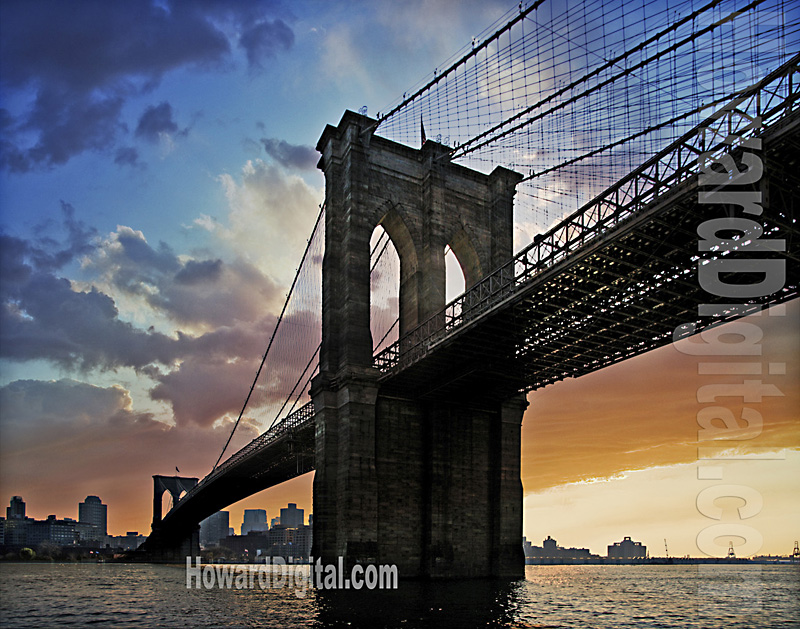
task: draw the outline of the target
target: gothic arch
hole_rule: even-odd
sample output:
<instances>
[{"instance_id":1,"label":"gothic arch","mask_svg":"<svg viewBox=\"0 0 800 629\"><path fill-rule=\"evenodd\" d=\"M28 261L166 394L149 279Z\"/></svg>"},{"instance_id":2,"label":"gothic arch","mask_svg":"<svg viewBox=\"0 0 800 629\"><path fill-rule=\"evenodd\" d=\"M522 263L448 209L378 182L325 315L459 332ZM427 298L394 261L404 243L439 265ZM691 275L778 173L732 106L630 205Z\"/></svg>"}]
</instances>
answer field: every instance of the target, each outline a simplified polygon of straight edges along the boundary
<instances>
[{"instance_id":1,"label":"gothic arch","mask_svg":"<svg viewBox=\"0 0 800 629\"><path fill-rule=\"evenodd\" d=\"M449 240L449 244L461 268L465 282L465 288L469 288L479 281L484 275L484 271L481 264L479 256L469 236L460 225Z\"/></svg>"},{"instance_id":2,"label":"gothic arch","mask_svg":"<svg viewBox=\"0 0 800 629\"><path fill-rule=\"evenodd\" d=\"M404 220L394 205L387 204L388 209L379 220L377 224L384 228L395 247L400 258L401 266L401 272L409 275L417 272L418 268L418 262L417 249L412 236Z\"/></svg>"}]
</instances>

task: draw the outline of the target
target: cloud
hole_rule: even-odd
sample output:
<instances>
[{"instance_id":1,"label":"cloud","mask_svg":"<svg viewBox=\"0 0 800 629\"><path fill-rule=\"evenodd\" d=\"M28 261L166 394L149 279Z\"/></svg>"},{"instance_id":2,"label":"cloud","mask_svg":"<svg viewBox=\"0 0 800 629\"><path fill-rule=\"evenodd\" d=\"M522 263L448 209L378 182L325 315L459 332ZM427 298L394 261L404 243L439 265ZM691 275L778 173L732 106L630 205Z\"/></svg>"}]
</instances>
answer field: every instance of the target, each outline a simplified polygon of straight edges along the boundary
<instances>
[{"instance_id":1,"label":"cloud","mask_svg":"<svg viewBox=\"0 0 800 629\"><path fill-rule=\"evenodd\" d=\"M198 262L190 259L179 272L175 275L175 279L178 284L193 285L206 282L215 282L221 277L222 262L219 258L215 260L206 260Z\"/></svg>"},{"instance_id":2,"label":"cloud","mask_svg":"<svg viewBox=\"0 0 800 629\"><path fill-rule=\"evenodd\" d=\"M298 175L290 174L277 165L257 159L247 161L238 177L226 173L218 176L229 204L227 220L222 222L205 215L195 221L196 225L216 235L220 240L247 257L248 261L260 268L269 268L272 276L281 283L289 285L314 224L323 196L323 188L312 188Z\"/></svg>"},{"instance_id":3,"label":"cloud","mask_svg":"<svg viewBox=\"0 0 800 629\"><path fill-rule=\"evenodd\" d=\"M240 361L233 362L219 358L211 360L199 359L188 359L178 369L157 377L158 383L151 391L151 399L169 402L172 407L176 424L180 426L193 425L207 427L226 414L237 416L241 409L251 382L258 366L258 360Z\"/></svg>"},{"instance_id":4,"label":"cloud","mask_svg":"<svg viewBox=\"0 0 800 629\"><path fill-rule=\"evenodd\" d=\"M294 42L293 32L285 20L292 18L271 1L193 2L185 1L114 3L90 0L76 4L50 0L31 0L27 2L4 2L0 7L0 75L6 93L32 95L32 105L28 110L2 111L3 138L2 167L15 173L61 165L85 151L106 151L128 132L120 116L128 97L150 92L167 73L182 68L224 71L235 45L245 52L251 69L258 70L279 51L288 50ZM139 125L145 138L150 138L158 124L168 127L173 118L164 116L163 102ZM132 154L123 152L122 159L129 163Z\"/></svg>"},{"instance_id":5,"label":"cloud","mask_svg":"<svg viewBox=\"0 0 800 629\"><path fill-rule=\"evenodd\" d=\"M156 142L164 135L173 135L179 133L178 125L173 121L173 113L171 105L167 102L163 102L156 106L151 106L147 108L140 118L135 133L136 137L142 138L151 142ZM189 129L179 132L185 135Z\"/></svg>"},{"instance_id":6,"label":"cloud","mask_svg":"<svg viewBox=\"0 0 800 629\"><path fill-rule=\"evenodd\" d=\"M185 475L203 477L216 459L231 430L232 422L226 421L214 428L199 428L195 425L171 426L159 421L150 413L137 412L130 391L118 385L102 387L71 379L54 381L16 380L0 388L0 473L3 495L22 494L34 516L42 518L54 512L72 517L78 501L90 494L100 495L109 506L109 526L115 534L136 528L145 533L149 521L152 499L152 474L173 474L176 466ZM257 435L257 430L245 420L238 428L228 453L234 452ZM45 505L47 512L36 512L36 505Z\"/></svg>"},{"instance_id":7,"label":"cloud","mask_svg":"<svg viewBox=\"0 0 800 629\"><path fill-rule=\"evenodd\" d=\"M94 255L86 259L84 268L97 274L96 283L105 287L108 292L134 299L147 305L149 309L165 316L172 321L198 331L233 325L238 321L256 321L280 302L281 294L275 281L263 273L253 264L237 258L227 263L220 258L198 259L179 256L164 242L155 247L150 245L142 232L121 226L101 243Z\"/></svg>"},{"instance_id":8,"label":"cloud","mask_svg":"<svg viewBox=\"0 0 800 629\"><path fill-rule=\"evenodd\" d=\"M113 369L125 366L141 368L155 361L170 365L177 357L177 344L175 340L157 332L145 332L120 319L113 299L94 288L87 291L74 291L69 280L31 269L22 281L11 282L9 276L5 276L2 310L0 314L0 338L5 358L20 361L40 359L48 360L62 367L86 370L96 368ZM17 269L25 266L17 263Z\"/></svg>"},{"instance_id":9,"label":"cloud","mask_svg":"<svg viewBox=\"0 0 800 629\"><path fill-rule=\"evenodd\" d=\"M73 206L63 203L61 228L67 233L62 243L46 236L31 241L0 233L0 297L0 340L5 360L17 362L44 360L64 369L82 372L131 368L154 383L150 398L172 405L174 420L180 425L211 426L226 414L238 414L261 357L274 330L284 297L283 288L251 262L235 257L230 260L179 255L164 241L152 246L141 232L122 226L104 239L75 219ZM249 413L281 402L292 388L319 343L319 296L314 301L300 300L285 313L284 331L273 344L268 365L251 401ZM62 267L81 260L81 273L93 279L77 283L61 276ZM120 314L120 301L128 316ZM266 413L269 421L276 410Z\"/></svg>"},{"instance_id":10,"label":"cloud","mask_svg":"<svg viewBox=\"0 0 800 629\"><path fill-rule=\"evenodd\" d=\"M262 69L265 61L276 57L277 51L290 49L294 42L294 33L284 21L279 19L272 21L265 20L255 24L243 32L239 41L240 46L245 50L250 67Z\"/></svg>"},{"instance_id":11,"label":"cloud","mask_svg":"<svg viewBox=\"0 0 800 629\"><path fill-rule=\"evenodd\" d=\"M698 364L704 362L741 362L741 357L707 357L682 354L670 345L575 379L568 379L528 394L529 405L523 424L523 481L526 494L592 478L611 478L624 471L697 462L698 446L724 445L707 441L698 443L698 411L709 405L697 403L698 388L707 384L742 382L742 376L698 375ZM746 318L763 329L764 383L775 384L784 395L764 398L759 404L748 404L763 414L764 430L756 439L732 443L746 451L752 447L777 448L800 448L800 427L796 420L800 400L799 371L800 341L797 332L800 315L800 299L786 303L784 316L773 315ZM723 399L723 405L739 416L742 406L742 397ZM786 375L767 375L766 363L785 364Z\"/></svg>"},{"instance_id":12,"label":"cloud","mask_svg":"<svg viewBox=\"0 0 800 629\"><path fill-rule=\"evenodd\" d=\"M306 145L294 145L282 140L275 138L262 138L261 141L268 155L278 163L286 167L311 170L315 168L319 160L319 154L313 147Z\"/></svg>"},{"instance_id":13,"label":"cloud","mask_svg":"<svg viewBox=\"0 0 800 629\"><path fill-rule=\"evenodd\" d=\"M116 152L114 162L118 165L122 166L125 165L133 167L139 167L142 165L139 161L139 153L134 147L120 147Z\"/></svg>"}]
</instances>

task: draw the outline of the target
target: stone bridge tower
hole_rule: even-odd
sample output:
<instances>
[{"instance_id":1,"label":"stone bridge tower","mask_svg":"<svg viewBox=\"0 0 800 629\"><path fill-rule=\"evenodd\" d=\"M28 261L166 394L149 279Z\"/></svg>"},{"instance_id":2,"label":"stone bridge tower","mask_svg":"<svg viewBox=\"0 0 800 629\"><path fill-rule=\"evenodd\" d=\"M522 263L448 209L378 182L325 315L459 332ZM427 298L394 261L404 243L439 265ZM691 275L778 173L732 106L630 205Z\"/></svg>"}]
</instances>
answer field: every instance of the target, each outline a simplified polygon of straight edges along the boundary
<instances>
[{"instance_id":1,"label":"stone bridge tower","mask_svg":"<svg viewBox=\"0 0 800 629\"><path fill-rule=\"evenodd\" d=\"M344 556L346 564L363 563L397 564L400 577L447 577L522 576L524 567L522 548L522 491L520 477L520 426L526 403L524 396L507 399L440 397L421 399L412 391L383 395L378 371L373 365L370 325L370 239L376 226L384 226L400 257L400 337L445 306L445 247L449 244L460 263L467 288L512 258L513 198L520 174L498 166L489 176L450 162L448 148L429 140L418 150L372 135L376 120L347 111L337 127L327 126L317 144L326 181L326 237L323 267L323 312L320 372L311 385L316 415L316 473L314 483L314 555L329 564Z\"/></svg>"}]
</instances>

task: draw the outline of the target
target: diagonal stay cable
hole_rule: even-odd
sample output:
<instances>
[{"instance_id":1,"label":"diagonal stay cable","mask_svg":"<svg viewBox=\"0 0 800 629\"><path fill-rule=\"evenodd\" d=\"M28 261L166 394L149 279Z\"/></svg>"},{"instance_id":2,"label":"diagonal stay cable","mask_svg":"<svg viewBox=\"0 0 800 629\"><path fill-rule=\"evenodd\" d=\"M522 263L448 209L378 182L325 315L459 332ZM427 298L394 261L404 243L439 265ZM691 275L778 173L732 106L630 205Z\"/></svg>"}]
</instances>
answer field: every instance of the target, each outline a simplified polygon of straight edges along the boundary
<instances>
[{"instance_id":1,"label":"diagonal stay cable","mask_svg":"<svg viewBox=\"0 0 800 629\"><path fill-rule=\"evenodd\" d=\"M439 82L448 75L471 58L475 56L492 42L497 39L519 22L525 19L529 14L537 9L545 0L538 0L527 9L520 9L520 13L514 18L464 55L444 71L436 74L434 78L413 94L404 99L387 113L381 116L374 125L365 131L371 131L375 129L386 120L402 109Z\"/></svg>"},{"instance_id":2,"label":"diagonal stay cable","mask_svg":"<svg viewBox=\"0 0 800 629\"><path fill-rule=\"evenodd\" d=\"M212 472L216 469L232 439L251 397L264 366L268 355L276 336L303 267L305 263L317 230L318 229L325 211L325 205L322 204L310 237L309 238L301 260L277 321L276 325L270 338L267 349L262 359L252 384L237 419L222 451L216 462L212 468Z\"/></svg>"},{"instance_id":3,"label":"diagonal stay cable","mask_svg":"<svg viewBox=\"0 0 800 629\"><path fill-rule=\"evenodd\" d=\"M722 0L714 0L668 27L577 80L493 127L453 149L451 158L456 159L496 141L608 85L629 74L691 42L759 5L766 0L754 0L740 11L734 11L726 17L713 23L641 61L622 72L614 75L570 98L492 137L487 137L513 121L517 120L575 87L595 75L647 46L683 24L718 4Z\"/></svg>"},{"instance_id":4,"label":"diagonal stay cable","mask_svg":"<svg viewBox=\"0 0 800 629\"><path fill-rule=\"evenodd\" d=\"M311 381L305 377L321 349L322 344L320 342L317 346L306 366L295 383L291 391L287 396L278 412L270 424L267 430L271 429L279 420L286 407L294 397L302 382L306 381L302 388L305 389L306 385ZM374 270L380 260L387 249L390 239L385 231L372 250L371 255L374 255L378 248L382 246L381 250L372 266L371 271ZM289 415L298 401L295 399L288 413Z\"/></svg>"},{"instance_id":5,"label":"diagonal stay cable","mask_svg":"<svg viewBox=\"0 0 800 629\"><path fill-rule=\"evenodd\" d=\"M267 430L271 429L279 420L284 410L289 402L294 396L300 384L305 378L305 376L309 369L312 365L314 360L318 355L322 345L320 342L297 381L274 418Z\"/></svg>"},{"instance_id":6,"label":"diagonal stay cable","mask_svg":"<svg viewBox=\"0 0 800 629\"><path fill-rule=\"evenodd\" d=\"M710 107L714 107L730 99L729 94L724 97L718 98L708 103L702 105L662 123L657 124L618 140L561 163L538 172L533 172L521 180L520 183L528 181L594 156L608 150L624 144L637 138L646 135L662 128L670 126L679 121L697 114Z\"/></svg>"}]
</instances>

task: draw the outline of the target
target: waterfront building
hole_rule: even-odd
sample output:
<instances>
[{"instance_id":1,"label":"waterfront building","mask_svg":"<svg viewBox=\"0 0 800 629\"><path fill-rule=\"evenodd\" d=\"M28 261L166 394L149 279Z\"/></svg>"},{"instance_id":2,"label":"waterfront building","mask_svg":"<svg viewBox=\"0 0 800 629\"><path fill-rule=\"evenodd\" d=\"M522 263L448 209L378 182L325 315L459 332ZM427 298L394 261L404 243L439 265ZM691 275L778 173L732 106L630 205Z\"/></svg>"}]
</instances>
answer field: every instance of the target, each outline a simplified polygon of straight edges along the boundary
<instances>
[{"instance_id":1,"label":"waterfront building","mask_svg":"<svg viewBox=\"0 0 800 629\"><path fill-rule=\"evenodd\" d=\"M291 529L296 529L304 525L304 510L297 508L296 503L289 503L287 507L280 509L280 524L285 527Z\"/></svg>"},{"instance_id":2,"label":"waterfront building","mask_svg":"<svg viewBox=\"0 0 800 629\"><path fill-rule=\"evenodd\" d=\"M204 547L215 546L219 544L220 540L228 536L230 528L229 525L229 512L225 511L218 511L207 518L200 523L200 544Z\"/></svg>"},{"instance_id":3,"label":"waterfront building","mask_svg":"<svg viewBox=\"0 0 800 629\"><path fill-rule=\"evenodd\" d=\"M138 531L129 531L123 536L106 536L105 539L107 545L114 549L129 550L135 550L146 540L146 536L142 535L139 535Z\"/></svg>"},{"instance_id":4,"label":"waterfront building","mask_svg":"<svg viewBox=\"0 0 800 629\"><path fill-rule=\"evenodd\" d=\"M105 543L106 535L101 535L98 527L94 524L78 521L75 525L76 541L79 545L89 548L102 548Z\"/></svg>"},{"instance_id":5,"label":"waterfront building","mask_svg":"<svg viewBox=\"0 0 800 629\"><path fill-rule=\"evenodd\" d=\"M77 522L72 518L59 519L54 515L49 515L46 520L28 520L26 536L26 544L33 548L37 545L43 542L51 542L60 546L67 546L74 545L76 541L76 526Z\"/></svg>"},{"instance_id":6,"label":"waterfront building","mask_svg":"<svg viewBox=\"0 0 800 629\"><path fill-rule=\"evenodd\" d=\"M26 506L21 496L13 496L8 507L6 509L6 517L2 525L3 531L3 544L10 546L24 546L27 542L27 520L25 516Z\"/></svg>"},{"instance_id":7,"label":"waterfront building","mask_svg":"<svg viewBox=\"0 0 800 629\"><path fill-rule=\"evenodd\" d=\"M278 524L270 529L267 535L269 554L272 556L286 556L289 550L290 532L285 526Z\"/></svg>"},{"instance_id":8,"label":"waterfront building","mask_svg":"<svg viewBox=\"0 0 800 629\"><path fill-rule=\"evenodd\" d=\"M87 533L92 535L89 539L95 541L102 540L107 534L107 505L103 504L99 497L90 495L86 497L85 501L78 504L78 522L95 526L94 530L87 529Z\"/></svg>"},{"instance_id":9,"label":"waterfront building","mask_svg":"<svg viewBox=\"0 0 800 629\"><path fill-rule=\"evenodd\" d=\"M534 546L523 537L523 549L527 564L554 563L584 563L598 559L599 557L591 554L589 550L585 548L565 548L557 545L556 540L549 536L544 541L541 547Z\"/></svg>"},{"instance_id":10,"label":"waterfront building","mask_svg":"<svg viewBox=\"0 0 800 629\"><path fill-rule=\"evenodd\" d=\"M266 532L269 528L267 525L267 512L263 509L245 509L243 520L241 527L241 535L245 536L254 531L257 532Z\"/></svg>"},{"instance_id":11,"label":"waterfront building","mask_svg":"<svg viewBox=\"0 0 800 629\"><path fill-rule=\"evenodd\" d=\"M248 560L253 560L257 557L267 555L268 554L269 543L266 532L262 531L252 531L246 535L231 535L220 540L220 545L231 552L236 557Z\"/></svg>"},{"instance_id":12,"label":"waterfront building","mask_svg":"<svg viewBox=\"0 0 800 629\"><path fill-rule=\"evenodd\" d=\"M310 525L302 525L294 531L292 543L292 556L296 559L306 560L310 557L311 553L313 538L313 527Z\"/></svg>"},{"instance_id":13,"label":"waterfront building","mask_svg":"<svg viewBox=\"0 0 800 629\"><path fill-rule=\"evenodd\" d=\"M6 520L25 520L26 516L26 506L21 496L13 496L10 502L10 506L6 508Z\"/></svg>"},{"instance_id":14,"label":"waterfront building","mask_svg":"<svg viewBox=\"0 0 800 629\"><path fill-rule=\"evenodd\" d=\"M638 542L632 541L631 537L627 536L621 541L608 546L608 559L622 560L645 559L647 555L647 547Z\"/></svg>"}]
</instances>

